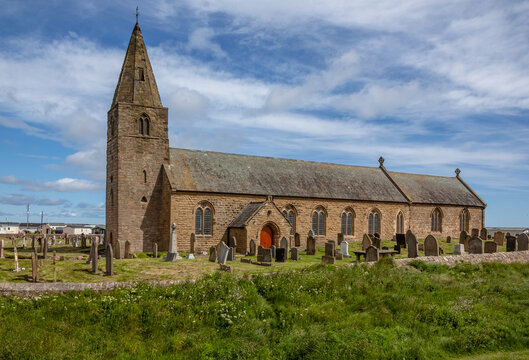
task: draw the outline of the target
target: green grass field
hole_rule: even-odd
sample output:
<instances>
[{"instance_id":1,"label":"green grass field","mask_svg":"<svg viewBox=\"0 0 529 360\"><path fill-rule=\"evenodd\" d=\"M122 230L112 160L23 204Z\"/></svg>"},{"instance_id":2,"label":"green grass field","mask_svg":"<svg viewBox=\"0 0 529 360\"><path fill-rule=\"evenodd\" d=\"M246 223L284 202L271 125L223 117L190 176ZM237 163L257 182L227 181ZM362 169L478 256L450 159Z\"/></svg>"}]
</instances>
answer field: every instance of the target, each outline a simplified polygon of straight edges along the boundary
<instances>
[{"instance_id":1,"label":"green grass field","mask_svg":"<svg viewBox=\"0 0 529 360\"><path fill-rule=\"evenodd\" d=\"M444 359L460 358L477 359L529 359L529 265L513 264L460 264L452 268L415 261L412 266L396 268L391 259L385 259L370 267L363 265L344 267L314 265L297 272L283 271L267 276L254 276L251 282L230 274L217 272L206 276L194 283L155 288L145 285L104 293L86 292L42 296L31 299L12 297L0 299L0 319L1 359L117 359L184 358L213 359Z\"/></svg>"}]
</instances>

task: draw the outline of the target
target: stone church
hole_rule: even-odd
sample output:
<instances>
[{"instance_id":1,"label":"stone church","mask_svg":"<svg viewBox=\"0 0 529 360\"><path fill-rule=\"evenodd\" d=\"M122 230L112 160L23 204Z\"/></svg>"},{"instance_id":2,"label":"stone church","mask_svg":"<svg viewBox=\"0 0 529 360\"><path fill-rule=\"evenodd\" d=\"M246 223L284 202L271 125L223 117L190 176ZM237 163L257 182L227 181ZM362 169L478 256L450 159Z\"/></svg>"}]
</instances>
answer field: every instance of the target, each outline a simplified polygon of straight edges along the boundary
<instances>
[{"instance_id":1,"label":"stone church","mask_svg":"<svg viewBox=\"0 0 529 360\"><path fill-rule=\"evenodd\" d=\"M132 33L108 117L106 195L106 228L108 241L122 248L128 240L131 252L151 251L155 242L162 250L168 247L171 223L175 222L179 251L188 251L193 237L196 250L205 250L222 240L226 242L234 236L237 240L237 251L247 251L251 238L264 246L277 245L282 237L288 238L292 246L305 246L307 235L311 229L320 244L329 239L336 239L340 232L346 240L361 240L364 233L379 233L382 239L391 239L395 233L404 233L410 228L419 238L431 233L437 237L458 237L461 230L483 227L486 204L461 177L458 169L455 177L432 176L388 171L381 157L376 168L182 149L169 147L168 132L168 109L162 104L140 28L137 22Z\"/></svg>"}]
</instances>

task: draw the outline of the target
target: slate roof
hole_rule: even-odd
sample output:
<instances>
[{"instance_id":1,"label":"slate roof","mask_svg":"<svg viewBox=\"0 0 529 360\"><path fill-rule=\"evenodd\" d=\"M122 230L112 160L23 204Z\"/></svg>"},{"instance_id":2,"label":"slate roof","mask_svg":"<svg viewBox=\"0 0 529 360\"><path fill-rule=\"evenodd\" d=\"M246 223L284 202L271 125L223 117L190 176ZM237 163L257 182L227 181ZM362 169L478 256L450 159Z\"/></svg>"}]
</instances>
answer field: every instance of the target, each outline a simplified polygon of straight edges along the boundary
<instances>
[{"instance_id":1,"label":"slate roof","mask_svg":"<svg viewBox=\"0 0 529 360\"><path fill-rule=\"evenodd\" d=\"M249 219L260 209L264 202L251 202L244 207L238 215L232 222L229 226L230 227L239 228L244 227Z\"/></svg>"},{"instance_id":2,"label":"slate roof","mask_svg":"<svg viewBox=\"0 0 529 360\"><path fill-rule=\"evenodd\" d=\"M381 168L353 166L285 159L170 148L170 164L166 168L173 191L192 191L239 194L351 200L408 203L407 199ZM485 206L458 179L433 176L396 173L390 173L396 183L404 182L400 187L411 200L423 203L471 206Z\"/></svg>"}]
</instances>

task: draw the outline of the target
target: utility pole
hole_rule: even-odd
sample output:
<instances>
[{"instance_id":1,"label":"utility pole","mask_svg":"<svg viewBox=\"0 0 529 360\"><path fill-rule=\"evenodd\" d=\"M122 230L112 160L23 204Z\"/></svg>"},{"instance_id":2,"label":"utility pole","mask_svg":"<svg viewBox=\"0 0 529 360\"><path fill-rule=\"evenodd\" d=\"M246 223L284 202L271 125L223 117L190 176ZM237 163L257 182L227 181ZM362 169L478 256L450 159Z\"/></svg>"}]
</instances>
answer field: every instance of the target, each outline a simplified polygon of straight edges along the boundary
<instances>
[{"instance_id":1,"label":"utility pole","mask_svg":"<svg viewBox=\"0 0 529 360\"><path fill-rule=\"evenodd\" d=\"M30 209L30 203L27 203L27 208L26 212L27 222L26 226L27 228L29 227L29 223Z\"/></svg>"},{"instance_id":2,"label":"utility pole","mask_svg":"<svg viewBox=\"0 0 529 360\"><path fill-rule=\"evenodd\" d=\"M41 211L41 225L43 225L43 221L44 213L45 212Z\"/></svg>"}]
</instances>

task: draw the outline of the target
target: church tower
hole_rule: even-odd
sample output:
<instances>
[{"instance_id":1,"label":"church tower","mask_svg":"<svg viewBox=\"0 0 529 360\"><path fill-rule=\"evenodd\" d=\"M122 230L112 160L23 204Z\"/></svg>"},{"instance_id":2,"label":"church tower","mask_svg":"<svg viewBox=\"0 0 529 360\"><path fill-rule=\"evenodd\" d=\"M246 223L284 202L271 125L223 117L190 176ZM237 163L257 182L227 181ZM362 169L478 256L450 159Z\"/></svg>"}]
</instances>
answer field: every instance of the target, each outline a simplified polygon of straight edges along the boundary
<instances>
[{"instance_id":1,"label":"church tower","mask_svg":"<svg viewBox=\"0 0 529 360\"><path fill-rule=\"evenodd\" d=\"M168 121L168 109L163 107L139 25L136 21L129 43L110 110L107 115L107 163L106 186L106 237L114 247L119 244L120 255L123 256L126 241L130 241L130 251L135 252L152 251L152 243L161 241L160 234L166 234L161 227L162 187L162 168L169 160Z\"/></svg>"}]
</instances>

